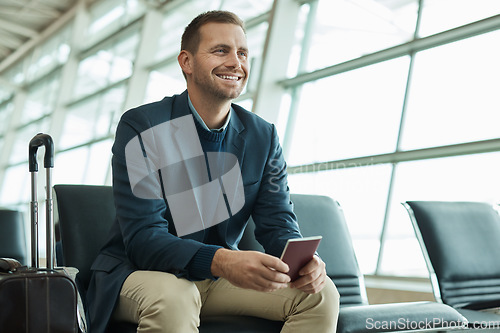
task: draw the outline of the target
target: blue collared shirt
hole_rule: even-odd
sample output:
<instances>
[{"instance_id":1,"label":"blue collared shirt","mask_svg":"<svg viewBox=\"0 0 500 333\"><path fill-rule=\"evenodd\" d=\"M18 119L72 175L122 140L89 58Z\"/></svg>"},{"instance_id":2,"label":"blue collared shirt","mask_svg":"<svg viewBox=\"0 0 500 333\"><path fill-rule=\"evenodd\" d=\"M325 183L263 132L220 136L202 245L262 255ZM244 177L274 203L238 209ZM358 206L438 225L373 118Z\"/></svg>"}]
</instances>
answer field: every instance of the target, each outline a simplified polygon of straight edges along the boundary
<instances>
[{"instance_id":1,"label":"blue collared shirt","mask_svg":"<svg viewBox=\"0 0 500 333\"><path fill-rule=\"evenodd\" d=\"M208 127L194 107L188 94L188 101L189 107L194 116L194 117L202 127L208 131L218 132L222 132L226 128L229 123L231 116L232 111L232 107L231 106L226 120L222 127L218 129L209 129Z\"/></svg>"}]
</instances>

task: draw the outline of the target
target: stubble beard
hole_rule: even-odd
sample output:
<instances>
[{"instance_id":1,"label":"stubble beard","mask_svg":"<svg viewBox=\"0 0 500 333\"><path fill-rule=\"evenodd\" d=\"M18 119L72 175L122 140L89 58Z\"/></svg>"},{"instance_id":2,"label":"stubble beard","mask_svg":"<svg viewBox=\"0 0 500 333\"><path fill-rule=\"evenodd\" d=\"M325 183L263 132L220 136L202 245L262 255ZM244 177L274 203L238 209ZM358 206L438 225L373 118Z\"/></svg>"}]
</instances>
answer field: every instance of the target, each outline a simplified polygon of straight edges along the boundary
<instances>
[{"instance_id":1,"label":"stubble beard","mask_svg":"<svg viewBox=\"0 0 500 333\"><path fill-rule=\"evenodd\" d=\"M193 79L198 86L203 87L204 91L215 99L217 100L224 101L233 100L239 96L243 90L246 82L237 89L224 89L223 87L219 87L216 82L205 77L201 78L195 77ZM244 78L239 79L244 81Z\"/></svg>"}]
</instances>

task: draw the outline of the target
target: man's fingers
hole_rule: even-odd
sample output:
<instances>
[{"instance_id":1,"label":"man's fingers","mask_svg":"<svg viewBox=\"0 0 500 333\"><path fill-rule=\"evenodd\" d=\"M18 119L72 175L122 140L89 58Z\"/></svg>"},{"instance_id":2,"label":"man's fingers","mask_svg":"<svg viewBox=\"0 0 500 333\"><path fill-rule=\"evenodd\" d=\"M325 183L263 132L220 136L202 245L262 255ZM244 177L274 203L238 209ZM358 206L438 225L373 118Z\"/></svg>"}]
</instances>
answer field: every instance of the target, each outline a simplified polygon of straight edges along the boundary
<instances>
[{"instance_id":1,"label":"man's fingers","mask_svg":"<svg viewBox=\"0 0 500 333\"><path fill-rule=\"evenodd\" d=\"M299 289L302 291L309 294L313 294L318 292L322 290L325 285L326 281L326 279L320 279L322 280L317 280L312 283L305 286Z\"/></svg>"},{"instance_id":2,"label":"man's fingers","mask_svg":"<svg viewBox=\"0 0 500 333\"><path fill-rule=\"evenodd\" d=\"M259 291L268 292L275 291L273 290L283 289L288 287L288 283L283 283L272 281L265 279L259 278L259 279L255 281L255 289Z\"/></svg>"},{"instance_id":3,"label":"man's fingers","mask_svg":"<svg viewBox=\"0 0 500 333\"><path fill-rule=\"evenodd\" d=\"M266 266L279 272L286 273L289 271L289 266L280 259L276 257L269 255L265 254L267 255L262 256L262 264Z\"/></svg>"},{"instance_id":4,"label":"man's fingers","mask_svg":"<svg viewBox=\"0 0 500 333\"><path fill-rule=\"evenodd\" d=\"M308 275L301 277L293 282L290 287L296 288L305 292L309 293L313 293L317 292L322 289L325 283L327 276L323 274L319 274L319 275L315 277L312 275Z\"/></svg>"},{"instance_id":5,"label":"man's fingers","mask_svg":"<svg viewBox=\"0 0 500 333\"><path fill-rule=\"evenodd\" d=\"M319 257L315 256L306 266L301 269L299 273L301 277L292 283L290 287L296 288L303 291L307 293L316 293L320 291L325 285L325 281L328 277L326 275L325 264Z\"/></svg>"},{"instance_id":6,"label":"man's fingers","mask_svg":"<svg viewBox=\"0 0 500 333\"><path fill-rule=\"evenodd\" d=\"M290 277L284 273L278 271L273 269L270 269L266 267L264 271L263 270L262 275L265 279L269 281L281 283L286 284L290 282Z\"/></svg>"},{"instance_id":7,"label":"man's fingers","mask_svg":"<svg viewBox=\"0 0 500 333\"><path fill-rule=\"evenodd\" d=\"M310 274L315 271L318 270L319 266L324 265L324 264L320 258L316 256L312 256L314 257L299 271L299 275L303 276L306 275Z\"/></svg>"}]
</instances>

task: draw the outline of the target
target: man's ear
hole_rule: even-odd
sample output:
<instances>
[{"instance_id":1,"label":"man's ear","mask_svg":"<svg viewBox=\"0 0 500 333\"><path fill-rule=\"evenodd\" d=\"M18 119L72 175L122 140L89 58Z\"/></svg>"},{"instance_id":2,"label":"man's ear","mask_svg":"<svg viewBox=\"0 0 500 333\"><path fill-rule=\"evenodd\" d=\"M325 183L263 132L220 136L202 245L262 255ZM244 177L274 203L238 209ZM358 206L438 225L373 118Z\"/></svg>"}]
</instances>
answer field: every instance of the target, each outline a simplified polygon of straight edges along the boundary
<instances>
[{"instance_id":1,"label":"man's ear","mask_svg":"<svg viewBox=\"0 0 500 333\"><path fill-rule=\"evenodd\" d=\"M178 62L183 72L188 75L192 73L192 54L185 50L183 50L179 53L178 58Z\"/></svg>"}]
</instances>

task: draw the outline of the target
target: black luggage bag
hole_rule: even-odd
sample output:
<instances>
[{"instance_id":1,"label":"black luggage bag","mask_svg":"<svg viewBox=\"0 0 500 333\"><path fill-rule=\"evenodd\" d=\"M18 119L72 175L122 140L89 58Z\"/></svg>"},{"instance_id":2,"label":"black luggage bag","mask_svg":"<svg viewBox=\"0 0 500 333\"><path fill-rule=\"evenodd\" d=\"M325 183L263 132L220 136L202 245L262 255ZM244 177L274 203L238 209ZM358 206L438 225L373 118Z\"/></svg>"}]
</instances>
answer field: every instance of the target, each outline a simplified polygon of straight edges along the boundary
<instances>
[{"instance_id":1,"label":"black luggage bag","mask_svg":"<svg viewBox=\"0 0 500 333\"><path fill-rule=\"evenodd\" d=\"M54 267L54 230L52 214L52 197L51 168L53 168L54 150L52 139L48 134L38 134L29 142L29 167L31 175L31 267L21 266L13 259L0 259L0 333L69 333L78 332L77 308L77 289L74 282L64 269ZM37 184L36 177L38 169L37 158L37 150L41 145L45 146L44 166L46 170L46 233L47 237L46 254L47 261L46 268L39 268L38 237L38 215Z\"/></svg>"}]
</instances>

